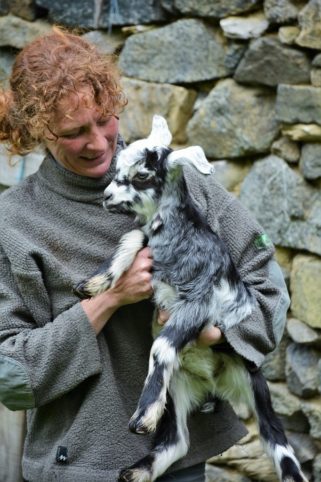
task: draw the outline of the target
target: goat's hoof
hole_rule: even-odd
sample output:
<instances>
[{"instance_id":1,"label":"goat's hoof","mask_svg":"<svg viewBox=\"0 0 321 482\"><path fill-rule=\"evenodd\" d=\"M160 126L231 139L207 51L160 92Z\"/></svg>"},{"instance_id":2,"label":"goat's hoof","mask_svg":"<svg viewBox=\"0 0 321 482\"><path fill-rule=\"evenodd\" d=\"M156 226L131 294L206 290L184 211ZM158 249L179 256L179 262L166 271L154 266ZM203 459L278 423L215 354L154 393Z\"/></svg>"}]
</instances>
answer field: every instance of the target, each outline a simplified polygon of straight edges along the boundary
<instances>
[{"instance_id":1,"label":"goat's hoof","mask_svg":"<svg viewBox=\"0 0 321 482\"><path fill-rule=\"evenodd\" d=\"M90 278L83 280L77 284L73 291L79 298L84 299L90 298L99 294L105 291L110 287L112 280L112 276L109 274L98 274Z\"/></svg>"},{"instance_id":2,"label":"goat's hoof","mask_svg":"<svg viewBox=\"0 0 321 482\"><path fill-rule=\"evenodd\" d=\"M118 482L152 482L151 474L150 474L149 470L142 468L126 468L128 469L123 469L120 473L118 478Z\"/></svg>"},{"instance_id":3,"label":"goat's hoof","mask_svg":"<svg viewBox=\"0 0 321 482\"><path fill-rule=\"evenodd\" d=\"M84 280L76 285L73 289L73 292L78 298L83 299L87 299L92 297L92 296L87 289L87 280Z\"/></svg>"},{"instance_id":4,"label":"goat's hoof","mask_svg":"<svg viewBox=\"0 0 321 482\"><path fill-rule=\"evenodd\" d=\"M156 431L157 425L159 418L159 413L155 409L155 404L154 404L146 410L137 413L137 410L130 420L129 424L129 428L131 432L144 435L145 434L152 433Z\"/></svg>"},{"instance_id":5,"label":"goat's hoof","mask_svg":"<svg viewBox=\"0 0 321 482\"><path fill-rule=\"evenodd\" d=\"M129 423L129 430L133 433L141 435L145 435L149 433L149 430L141 423L141 419L139 418L134 418L136 419L131 419Z\"/></svg>"}]
</instances>

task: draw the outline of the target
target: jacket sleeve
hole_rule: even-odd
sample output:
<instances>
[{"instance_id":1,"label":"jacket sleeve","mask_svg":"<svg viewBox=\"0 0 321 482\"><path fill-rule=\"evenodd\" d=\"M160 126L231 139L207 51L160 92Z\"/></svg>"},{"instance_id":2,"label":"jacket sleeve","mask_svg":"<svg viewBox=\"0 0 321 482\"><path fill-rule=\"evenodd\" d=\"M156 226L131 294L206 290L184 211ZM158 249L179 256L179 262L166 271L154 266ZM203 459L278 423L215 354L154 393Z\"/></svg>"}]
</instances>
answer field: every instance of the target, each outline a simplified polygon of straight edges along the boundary
<instances>
[{"instance_id":1,"label":"jacket sleeve","mask_svg":"<svg viewBox=\"0 0 321 482\"><path fill-rule=\"evenodd\" d=\"M9 261L5 255L0 250L0 264L1 268L0 287L0 401L11 410L19 410L28 409L46 404L66 393L91 376L101 373L101 366L99 350L96 336L79 302L62 313L51 322L42 327L37 327L30 312L25 305L12 273Z\"/></svg>"},{"instance_id":2,"label":"jacket sleeve","mask_svg":"<svg viewBox=\"0 0 321 482\"><path fill-rule=\"evenodd\" d=\"M290 304L290 300L281 270L274 258L274 247L263 229L250 215L237 199L233 199L219 217L220 233L227 246L236 265L243 281L247 284L256 301L253 313L240 323L227 331L225 336L236 352L240 353L242 356L260 366L264 360L265 355L274 349L281 340L286 322L286 314Z\"/></svg>"},{"instance_id":3,"label":"jacket sleeve","mask_svg":"<svg viewBox=\"0 0 321 482\"><path fill-rule=\"evenodd\" d=\"M215 179L215 175L195 180L195 170L193 181L189 181L193 198L206 215L208 222L214 231L222 238L243 280L249 287L256 301L256 305L251 315L238 324L228 330L225 334L227 340L234 350L250 361L254 362L256 366L260 366L264 360L266 354L272 351L280 341L283 333L286 321L286 314L290 304L290 300L281 270L274 258L275 249L264 230L255 220L245 207L240 203L236 197L226 191ZM186 175L191 179L190 173Z\"/></svg>"}]
</instances>

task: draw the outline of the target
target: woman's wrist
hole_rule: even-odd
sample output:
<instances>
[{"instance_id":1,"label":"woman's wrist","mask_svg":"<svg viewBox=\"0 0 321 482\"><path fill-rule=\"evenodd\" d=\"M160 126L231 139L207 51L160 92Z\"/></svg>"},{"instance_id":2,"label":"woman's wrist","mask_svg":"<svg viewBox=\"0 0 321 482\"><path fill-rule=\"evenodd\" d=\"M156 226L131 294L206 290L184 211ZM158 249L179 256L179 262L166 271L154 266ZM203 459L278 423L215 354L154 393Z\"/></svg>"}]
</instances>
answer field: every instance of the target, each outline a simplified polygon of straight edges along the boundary
<instances>
[{"instance_id":1,"label":"woman's wrist","mask_svg":"<svg viewBox=\"0 0 321 482\"><path fill-rule=\"evenodd\" d=\"M108 321L118 308L122 305L120 297L118 294L114 293L110 290L105 292L98 295L93 298L86 300L80 302L85 313L96 334L100 332Z\"/></svg>"}]
</instances>

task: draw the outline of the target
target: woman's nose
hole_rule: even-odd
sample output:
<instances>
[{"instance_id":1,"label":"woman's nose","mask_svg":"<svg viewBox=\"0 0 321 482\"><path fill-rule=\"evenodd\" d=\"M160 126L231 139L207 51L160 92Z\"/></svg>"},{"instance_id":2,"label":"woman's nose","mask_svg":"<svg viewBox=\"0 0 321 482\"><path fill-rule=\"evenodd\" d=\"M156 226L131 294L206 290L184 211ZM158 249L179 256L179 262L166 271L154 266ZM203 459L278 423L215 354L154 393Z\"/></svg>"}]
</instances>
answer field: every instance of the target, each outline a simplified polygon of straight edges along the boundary
<instances>
[{"instance_id":1,"label":"woman's nose","mask_svg":"<svg viewBox=\"0 0 321 482\"><path fill-rule=\"evenodd\" d=\"M107 140L103 133L104 132L99 131L101 130L97 128L90 133L89 141L88 139L87 147L88 149L98 151L107 149L106 148Z\"/></svg>"}]
</instances>

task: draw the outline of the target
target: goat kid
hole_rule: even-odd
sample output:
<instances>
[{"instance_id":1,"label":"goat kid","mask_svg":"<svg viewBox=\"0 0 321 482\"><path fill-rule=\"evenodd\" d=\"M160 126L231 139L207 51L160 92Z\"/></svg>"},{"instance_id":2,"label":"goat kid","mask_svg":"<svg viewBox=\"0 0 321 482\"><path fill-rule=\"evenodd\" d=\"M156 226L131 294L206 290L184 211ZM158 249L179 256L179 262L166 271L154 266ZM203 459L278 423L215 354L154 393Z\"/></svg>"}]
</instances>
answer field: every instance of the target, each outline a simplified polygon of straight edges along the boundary
<instances>
[{"instance_id":1,"label":"goat kid","mask_svg":"<svg viewBox=\"0 0 321 482\"><path fill-rule=\"evenodd\" d=\"M172 138L166 122L161 116L154 116L152 130L148 138L136 141L120 152L117 162L115 178L105 191L104 207L110 211L120 213L134 213L142 227L124 235L109 266L104 265L93 276L77 285L76 292L83 297L94 296L112 287L132 263L138 251L148 242L153 254L153 279L154 297L158 309L167 310L170 316L165 326L160 328L153 319L153 333L155 340L151 349L148 373L137 408L129 423L130 431L141 434L156 432L150 454L130 467L120 471L119 482L151 482L166 471L168 467L187 453L189 445L187 419L188 413L201 408L210 396L229 401L234 406L245 402L256 414L265 450L273 460L280 482L307 482L293 451L289 445L280 422L273 410L268 386L260 370L236 353L197 346L195 342L201 330L208 325L218 326L223 332L239 323L252 312L255 302L249 288L242 281L223 242L211 229L189 195L183 175L183 166L190 165L206 176L213 170L200 147L195 146L177 151L168 148Z\"/></svg>"}]
</instances>

